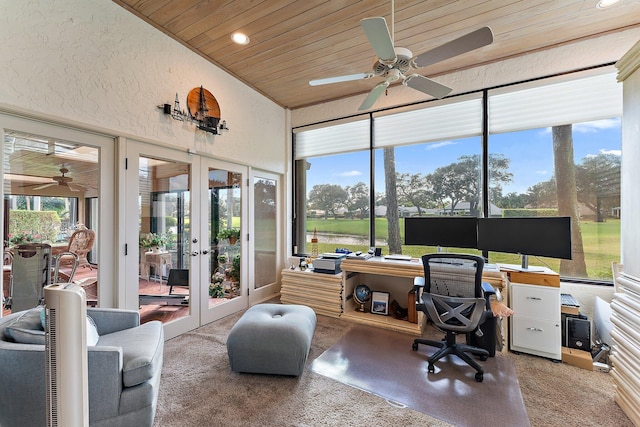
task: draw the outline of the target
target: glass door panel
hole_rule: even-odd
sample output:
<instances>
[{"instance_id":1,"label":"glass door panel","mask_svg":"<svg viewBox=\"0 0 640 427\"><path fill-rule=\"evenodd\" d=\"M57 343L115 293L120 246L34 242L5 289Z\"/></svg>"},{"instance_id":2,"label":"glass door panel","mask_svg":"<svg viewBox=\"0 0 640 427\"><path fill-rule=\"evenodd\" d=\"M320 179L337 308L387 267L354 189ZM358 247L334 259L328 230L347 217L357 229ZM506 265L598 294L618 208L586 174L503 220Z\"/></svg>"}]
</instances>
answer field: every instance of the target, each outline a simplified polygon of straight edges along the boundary
<instances>
[{"instance_id":1,"label":"glass door panel","mask_svg":"<svg viewBox=\"0 0 640 427\"><path fill-rule=\"evenodd\" d=\"M207 323L247 307L248 294L243 265L245 246L242 238L244 234L243 206L244 202L243 197L244 168L203 159L208 166L201 169L207 173L202 182L206 184L206 195L201 199L207 201L207 206L203 206L204 212L208 221L203 221L204 228L200 234L208 244L203 246L203 264L208 259L208 268L202 281L209 284L202 294L202 323ZM211 255L206 258L206 250Z\"/></svg>"},{"instance_id":2,"label":"glass door panel","mask_svg":"<svg viewBox=\"0 0 640 427\"><path fill-rule=\"evenodd\" d=\"M277 293L278 239L279 228L278 215L279 208L278 197L278 176L266 173L253 171L252 176L252 233L253 239L251 239L252 264L250 268L253 287L250 293L250 304L267 299Z\"/></svg>"},{"instance_id":3,"label":"glass door panel","mask_svg":"<svg viewBox=\"0 0 640 427\"><path fill-rule=\"evenodd\" d=\"M197 200L192 199L194 171L197 167L198 160L172 150L153 147L153 156L146 152L151 151L146 144L130 143L128 153L138 155L128 158L128 164L137 164L137 186L128 186L128 200L135 196L137 211L136 225L128 221L129 226L136 231L137 237L136 265L128 261L131 273L127 275L127 283L135 278L135 292L128 293L127 308L135 304L140 307L141 321L160 320L164 323L166 337L175 336L197 327L199 323L198 289L199 285L198 275L192 273L199 271L200 266L196 243L199 236L197 227L195 234L191 227L198 222L198 216L191 215L198 209ZM134 244L133 236L127 235L129 245Z\"/></svg>"}]
</instances>

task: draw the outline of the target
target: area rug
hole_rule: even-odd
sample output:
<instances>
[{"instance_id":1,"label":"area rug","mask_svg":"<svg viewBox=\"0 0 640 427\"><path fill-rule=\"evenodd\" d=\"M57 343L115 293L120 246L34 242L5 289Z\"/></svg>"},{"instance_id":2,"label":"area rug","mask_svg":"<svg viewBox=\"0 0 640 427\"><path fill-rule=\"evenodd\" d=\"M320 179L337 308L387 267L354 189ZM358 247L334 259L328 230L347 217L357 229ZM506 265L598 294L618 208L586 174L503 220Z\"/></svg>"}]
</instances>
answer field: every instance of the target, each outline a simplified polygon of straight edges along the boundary
<instances>
[{"instance_id":1,"label":"area rug","mask_svg":"<svg viewBox=\"0 0 640 427\"><path fill-rule=\"evenodd\" d=\"M484 371L484 381L480 383L475 380L475 370L454 356L446 356L435 364L435 373L427 374L428 358L436 349L421 345L417 351L412 350L413 337L405 334L364 326L356 326L348 331L339 341L314 360L311 366L312 371L340 382L384 398L393 405L402 405L458 426L529 426L530 422L524 404L513 363L508 359L498 354L482 363Z\"/></svg>"}]
</instances>

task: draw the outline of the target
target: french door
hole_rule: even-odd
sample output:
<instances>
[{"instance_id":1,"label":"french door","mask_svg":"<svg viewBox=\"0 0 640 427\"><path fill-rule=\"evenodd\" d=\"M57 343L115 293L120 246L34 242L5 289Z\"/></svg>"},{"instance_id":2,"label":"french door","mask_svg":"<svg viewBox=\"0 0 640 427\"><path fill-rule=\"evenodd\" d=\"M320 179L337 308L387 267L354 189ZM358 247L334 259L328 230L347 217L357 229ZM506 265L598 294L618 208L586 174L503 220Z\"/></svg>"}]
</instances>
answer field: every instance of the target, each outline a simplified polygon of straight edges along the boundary
<instances>
[{"instance_id":1,"label":"french door","mask_svg":"<svg viewBox=\"0 0 640 427\"><path fill-rule=\"evenodd\" d=\"M126 145L126 178L126 254L125 307L140 310L142 320L163 320L166 338L173 337L248 306L248 291L246 285L246 250L244 226L247 222L245 216L246 168L221 162L181 151L130 141ZM236 239L229 238L235 231L240 238Z\"/></svg>"},{"instance_id":2,"label":"french door","mask_svg":"<svg viewBox=\"0 0 640 427\"><path fill-rule=\"evenodd\" d=\"M280 223L281 214L280 209L280 179L278 175L258 170L251 170L249 181L249 196L251 209L250 214L251 219L250 224L249 257L250 261L249 276L250 288L249 303L252 304L266 300L274 296L279 292L278 279L278 266L282 265L279 255L281 253L279 245L281 239L277 238L281 234Z\"/></svg>"}]
</instances>

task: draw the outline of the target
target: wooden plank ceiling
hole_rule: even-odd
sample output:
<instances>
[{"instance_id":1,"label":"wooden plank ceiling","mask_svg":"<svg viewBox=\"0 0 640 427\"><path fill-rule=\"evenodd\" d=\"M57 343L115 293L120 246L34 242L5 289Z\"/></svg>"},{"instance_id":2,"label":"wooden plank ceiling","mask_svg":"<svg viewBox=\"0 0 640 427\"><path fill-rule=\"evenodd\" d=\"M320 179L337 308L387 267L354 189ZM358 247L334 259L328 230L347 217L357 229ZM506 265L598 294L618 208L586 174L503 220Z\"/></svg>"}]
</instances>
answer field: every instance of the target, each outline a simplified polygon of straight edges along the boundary
<instances>
[{"instance_id":1,"label":"wooden plank ceiling","mask_svg":"<svg viewBox=\"0 0 640 427\"><path fill-rule=\"evenodd\" d=\"M494 44L418 70L420 74L436 79L441 74L497 61L639 25L640 7L637 0L626 0L607 9L596 8L597 0L399 0L395 1L394 26L392 30L392 0L113 0L118 4L249 85L281 106L292 109L368 92L381 78L313 87L309 86L308 80L370 71L375 56L359 23L362 18L380 16L386 19L397 46L408 48L416 55L483 26L490 26L494 33ZM229 37L233 31L242 31L251 37L251 43L245 46L235 45Z\"/></svg>"}]
</instances>

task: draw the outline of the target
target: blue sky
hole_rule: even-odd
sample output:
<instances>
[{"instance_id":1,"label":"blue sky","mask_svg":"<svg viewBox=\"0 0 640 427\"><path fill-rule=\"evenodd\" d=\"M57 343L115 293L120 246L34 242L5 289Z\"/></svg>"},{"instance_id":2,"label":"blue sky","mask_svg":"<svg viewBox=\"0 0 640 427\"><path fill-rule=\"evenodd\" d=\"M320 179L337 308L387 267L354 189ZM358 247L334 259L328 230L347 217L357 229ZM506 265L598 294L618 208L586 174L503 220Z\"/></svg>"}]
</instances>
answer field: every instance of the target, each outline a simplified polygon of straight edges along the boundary
<instances>
[{"instance_id":1,"label":"blue sky","mask_svg":"<svg viewBox=\"0 0 640 427\"><path fill-rule=\"evenodd\" d=\"M500 153L511 160L509 169L513 176L513 182L503 186L503 195L511 192L524 193L531 185L548 180L553 176L553 160L551 127L531 130L491 135L489 142L489 153ZM417 173L428 174L438 167L447 165L456 161L462 155L477 154L481 152L480 137L401 147L397 147L395 152L396 170L401 173ZM360 181L368 183L369 175L369 161L367 152L359 152L310 159L311 167L307 174L308 191L315 185L326 183L350 186ZM611 119L573 125L574 155L576 163L580 163L583 158L603 152L620 154L621 136L620 119ZM383 192L383 160L380 150L376 160L376 192Z\"/></svg>"}]
</instances>

